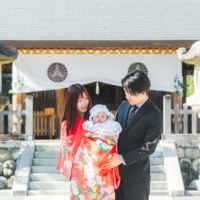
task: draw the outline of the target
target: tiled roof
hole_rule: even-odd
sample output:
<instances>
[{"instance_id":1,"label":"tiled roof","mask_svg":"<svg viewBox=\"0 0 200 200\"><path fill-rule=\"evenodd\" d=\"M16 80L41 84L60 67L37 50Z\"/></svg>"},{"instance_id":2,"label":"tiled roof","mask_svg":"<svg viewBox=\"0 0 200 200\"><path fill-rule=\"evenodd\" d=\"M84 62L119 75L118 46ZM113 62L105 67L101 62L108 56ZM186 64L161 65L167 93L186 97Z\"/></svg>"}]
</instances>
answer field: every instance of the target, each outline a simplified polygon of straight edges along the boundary
<instances>
[{"instance_id":1,"label":"tiled roof","mask_svg":"<svg viewBox=\"0 0 200 200\"><path fill-rule=\"evenodd\" d=\"M66 40L105 40L116 40L175 40L200 40L200 0L114 0L0 0L0 41L13 40Z\"/></svg>"}]
</instances>

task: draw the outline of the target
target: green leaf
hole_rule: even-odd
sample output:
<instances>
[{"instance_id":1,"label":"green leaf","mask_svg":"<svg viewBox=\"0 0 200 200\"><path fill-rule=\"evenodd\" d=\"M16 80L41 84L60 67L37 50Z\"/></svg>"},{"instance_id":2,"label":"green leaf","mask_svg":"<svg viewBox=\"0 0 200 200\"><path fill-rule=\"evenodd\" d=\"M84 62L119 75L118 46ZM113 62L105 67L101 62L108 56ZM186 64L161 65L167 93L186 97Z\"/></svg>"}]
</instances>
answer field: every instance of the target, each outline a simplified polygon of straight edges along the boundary
<instances>
[{"instance_id":1,"label":"green leaf","mask_svg":"<svg viewBox=\"0 0 200 200\"><path fill-rule=\"evenodd\" d=\"M9 94L15 94L13 90L9 90L8 93Z\"/></svg>"}]
</instances>

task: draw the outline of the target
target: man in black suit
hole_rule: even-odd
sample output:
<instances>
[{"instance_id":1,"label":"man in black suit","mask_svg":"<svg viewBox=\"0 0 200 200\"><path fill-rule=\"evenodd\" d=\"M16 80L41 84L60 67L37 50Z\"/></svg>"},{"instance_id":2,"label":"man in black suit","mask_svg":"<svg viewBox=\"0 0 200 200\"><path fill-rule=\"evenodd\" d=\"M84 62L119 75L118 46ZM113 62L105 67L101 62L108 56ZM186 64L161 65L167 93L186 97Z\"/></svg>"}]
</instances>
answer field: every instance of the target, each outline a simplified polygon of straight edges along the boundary
<instances>
[{"instance_id":1,"label":"man in black suit","mask_svg":"<svg viewBox=\"0 0 200 200\"><path fill-rule=\"evenodd\" d=\"M120 135L118 142L118 154L116 154L110 159L109 163L104 166L104 169L110 169L114 167L119 165L119 170L121 178L120 186L116 191L116 200L148 200L150 192L150 165L149 156L153 154L159 141L162 127L163 120L163 116L160 110L152 102L148 97L148 93L150 86L150 81L146 74L138 70L128 73L122 80L122 85L125 92L126 98L129 101L123 101L120 105L117 112L115 120L121 124L123 130Z\"/></svg>"}]
</instances>

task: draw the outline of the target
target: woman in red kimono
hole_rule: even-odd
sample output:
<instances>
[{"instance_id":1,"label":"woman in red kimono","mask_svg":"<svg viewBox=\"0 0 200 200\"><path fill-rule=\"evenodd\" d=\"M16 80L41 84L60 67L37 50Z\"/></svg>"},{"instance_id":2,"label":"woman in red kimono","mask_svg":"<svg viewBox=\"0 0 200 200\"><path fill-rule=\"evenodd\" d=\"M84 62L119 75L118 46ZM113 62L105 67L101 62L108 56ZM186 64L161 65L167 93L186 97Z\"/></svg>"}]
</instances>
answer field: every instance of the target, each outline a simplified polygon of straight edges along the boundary
<instances>
[{"instance_id":1,"label":"woman in red kimono","mask_svg":"<svg viewBox=\"0 0 200 200\"><path fill-rule=\"evenodd\" d=\"M87 91L84 86L78 84L74 84L69 87L66 93L65 102L65 107L62 119L60 137L61 135L60 144L60 149L58 161L57 170L65 176L69 180L71 180L71 200L104 200L114 200L113 195L109 193L106 189L109 183L113 184L113 180L109 180L103 185L90 185L87 170L84 169L84 165L80 165L76 162L75 157L78 151L83 144L81 143L85 137L85 135L88 131L84 130L82 127L83 123L89 118L89 111L91 108L91 100ZM83 163L84 161L84 156L87 155L83 153ZM113 179L115 179L115 175L113 173ZM99 196L99 192L104 195ZM119 180L115 180L115 182L119 182ZM108 173L105 170L104 173Z\"/></svg>"}]
</instances>

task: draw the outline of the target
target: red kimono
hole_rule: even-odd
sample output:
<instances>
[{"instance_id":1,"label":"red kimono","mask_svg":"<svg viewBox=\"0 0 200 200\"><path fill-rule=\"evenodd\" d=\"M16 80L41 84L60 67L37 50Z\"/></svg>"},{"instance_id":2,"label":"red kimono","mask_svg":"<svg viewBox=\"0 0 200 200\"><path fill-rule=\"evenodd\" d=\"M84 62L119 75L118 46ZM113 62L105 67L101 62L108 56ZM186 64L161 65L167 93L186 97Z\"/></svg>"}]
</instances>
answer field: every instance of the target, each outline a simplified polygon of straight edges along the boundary
<instances>
[{"instance_id":1,"label":"red kimono","mask_svg":"<svg viewBox=\"0 0 200 200\"><path fill-rule=\"evenodd\" d=\"M118 166L110 170L103 170L101 169L104 163L107 163L108 159L112 157L113 154L117 152L116 147L116 143L117 137L112 137L99 134L93 134L83 129L82 126L85 120L78 118L74 129L69 131L68 136L66 133L66 121L62 122L61 127L61 137L60 150L58 162L57 169L60 172L69 180L71 180L71 200L93 200L91 199L100 200L115 200L115 194L114 190L118 188L120 180L118 170Z\"/></svg>"}]
</instances>

